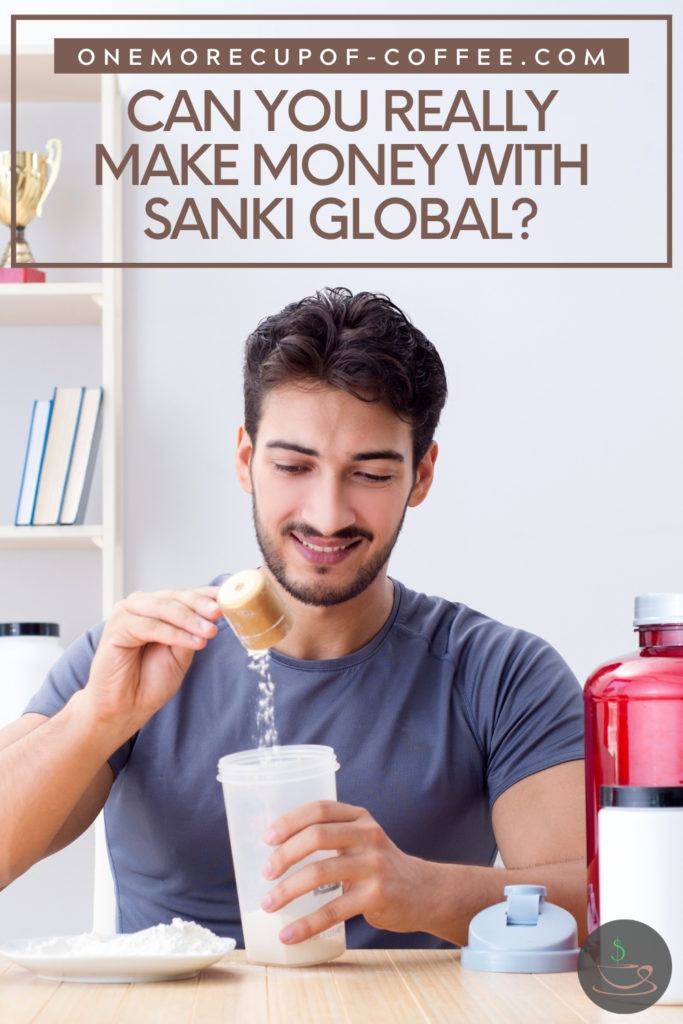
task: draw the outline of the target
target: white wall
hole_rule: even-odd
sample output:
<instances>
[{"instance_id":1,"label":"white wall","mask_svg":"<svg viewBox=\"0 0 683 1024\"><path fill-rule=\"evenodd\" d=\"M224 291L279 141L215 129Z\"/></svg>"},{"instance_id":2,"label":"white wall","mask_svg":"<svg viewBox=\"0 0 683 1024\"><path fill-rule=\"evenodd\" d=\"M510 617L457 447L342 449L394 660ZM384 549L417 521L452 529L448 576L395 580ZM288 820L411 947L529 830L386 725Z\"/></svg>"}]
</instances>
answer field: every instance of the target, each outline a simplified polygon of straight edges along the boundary
<instances>
[{"instance_id":1,"label":"white wall","mask_svg":"<svg viewBox=\"0 0 683 1024\"><path fill-rule=\"evenodd\" d=\"M669 270L226 270L132 270L124 273L126 591L198 585L220 572L258 563L247 497L237 488L232 466L232 447L241 412L241 353L244 337L261 317L326 284L386 292L438 346L445 363L452 393L438 435L441 448L436 483L426 505L409 513L390 571L411 587L465 602L495 617L541 634L559 649L582 681L595 664L634 645L630 627L633 595L647 590L683 590L683 485L680 469L682 347L680 341L681 270ZM87 328L52 330L1 331L0 521L11 522L30 401L53 383L85 383L97 378L96 333ZM93 553L0 554L0 621L23 618L60 620L67 643L99 618L99 561ZM40 881L43 865L29 871L40 883L22 904L17 883L0 896L0 935L79 930L89 926L90 849L88 837L48 882ZM41 232L79 232L78 218L47 203ZM89 153L90 134L74 121L64 141ZM60 4L60 10L108 11L110 4ZM639 11L642 4L604 2L596 10ZM139 10L187 10L186 3L141 6ZM58 892L68 894L56 918L47 912ZM372 8L411 11L414 5L395 1ZM489 11L519 11L520 4L497 3ZM632 197L619 194L617 183L613 200L627 208ZM39 232L31 227L28 237L38 250ZM243 11L278 9L264 5L240 7ZM433 11L466 7L433 3ZM222 3L203 4L205 11L224 9ZM567 5L544 4L545 11L560 10Z\"/></svg>"}]
</instances>

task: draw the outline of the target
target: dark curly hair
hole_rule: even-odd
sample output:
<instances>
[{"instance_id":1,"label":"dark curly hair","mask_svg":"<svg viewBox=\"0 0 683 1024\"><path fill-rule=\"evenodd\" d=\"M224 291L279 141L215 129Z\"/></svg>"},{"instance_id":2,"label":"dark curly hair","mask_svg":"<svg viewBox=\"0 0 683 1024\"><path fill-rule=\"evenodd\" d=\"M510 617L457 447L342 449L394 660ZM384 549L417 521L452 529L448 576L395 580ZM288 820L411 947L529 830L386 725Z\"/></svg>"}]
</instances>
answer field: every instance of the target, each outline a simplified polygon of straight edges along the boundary
<instances>
[{"instance_id":1,"label":"dark curly hair","mask_svg":"<svg viewBox=\"0 0 683 1024\"><path fill-rule=\"evenodd\" d=\"M296 380L319 381L347 392L363 401L384 403L412 426L414 469L426 452L435 432L447 395L447 385L443 364L434 346L386 295L367 292L353 294L348 288L337 287L323 289L262 320L246 340L244 364L245 428L255 442L264 395L277 385Z\"/></svg>"}]
</instances>

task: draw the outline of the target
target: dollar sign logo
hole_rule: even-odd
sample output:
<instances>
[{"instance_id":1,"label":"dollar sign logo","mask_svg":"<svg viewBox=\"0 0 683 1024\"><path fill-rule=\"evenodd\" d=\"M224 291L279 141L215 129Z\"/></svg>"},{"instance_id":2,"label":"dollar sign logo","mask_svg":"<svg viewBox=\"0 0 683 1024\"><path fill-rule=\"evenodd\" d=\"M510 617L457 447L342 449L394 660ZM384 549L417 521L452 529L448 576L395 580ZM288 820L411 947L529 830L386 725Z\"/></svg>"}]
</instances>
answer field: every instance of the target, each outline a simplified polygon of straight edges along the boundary
<instances>
[{"instance_id":1,"label":"dollar sign logo","mask_svg":"<svg viewBox=\"0 0 683 1024\"><path fill-rule=\"evenodd\" d=\"M611 959L616 962L619 962L624 959L625 955L625 950L618 937L613 940L613 945L617 951L616 955L614 954L611 955Z\"/></svg>"}]
</instances>

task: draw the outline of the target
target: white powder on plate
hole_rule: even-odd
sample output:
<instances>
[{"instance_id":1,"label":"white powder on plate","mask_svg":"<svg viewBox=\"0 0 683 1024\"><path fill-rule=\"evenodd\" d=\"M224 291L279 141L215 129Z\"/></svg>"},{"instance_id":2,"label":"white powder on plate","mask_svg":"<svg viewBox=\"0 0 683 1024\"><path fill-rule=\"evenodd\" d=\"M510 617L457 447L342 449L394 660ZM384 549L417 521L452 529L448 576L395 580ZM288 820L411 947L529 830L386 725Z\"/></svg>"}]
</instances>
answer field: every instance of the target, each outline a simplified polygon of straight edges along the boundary
<instances>
[{"instance_id":1,"label":"white powder on plate","mask_svg":"<svg viewBox=\"0 0 683 1024\"><path fill-rule=\"evenodd\" d=\"M164 956L171 954L216 955L230 951L233 947L233 940L219 937L213 932L194 922L175 917L170 925L160 924L141 931L104 938L94 933L33 940L23 948L22 953L33 955L71 955L80 957L99 956L153 955Z\"/></svg>"}]
</instances>

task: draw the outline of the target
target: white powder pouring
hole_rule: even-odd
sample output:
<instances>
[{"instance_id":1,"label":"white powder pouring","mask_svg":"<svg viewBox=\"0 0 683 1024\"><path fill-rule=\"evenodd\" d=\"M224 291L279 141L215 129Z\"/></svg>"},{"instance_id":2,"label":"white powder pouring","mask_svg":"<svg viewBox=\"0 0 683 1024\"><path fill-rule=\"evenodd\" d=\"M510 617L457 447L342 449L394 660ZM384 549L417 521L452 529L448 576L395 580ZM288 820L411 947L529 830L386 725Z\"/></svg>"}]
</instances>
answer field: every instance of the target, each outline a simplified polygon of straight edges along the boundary
<instances>
[{"instance_id":1,"label":"white powder pouring","mask_svg":"<svg viewBox=\"0 0 683 1024\"><path fill-rule=\"evenodd\" d=\"M220 937L208 929L194 922L175 917L170 925L160 924L141 931L104 938L93 932L78 935L32 940L24 945L22 951L24 955L71 955L75 957L106 956L165 956L174 954L195 955L218 955L231 951L234 946L234 940Z\"/></svg>"},{"instance_id":2,"label":"white powder pouring","mask_svg":"<svg viewBox=\"0 0 683 1024\"><path fill-rule=\"evenodd\" d=\"M270 748L280 745L275 720L275 684L270 671L271 663L270 648L258 651L248 651L248 668L258 675L258 698L257 719L258 747Z\"/></svg>"}]
</instances>

